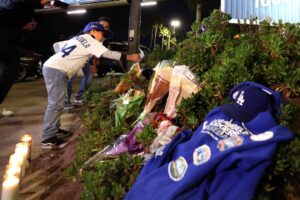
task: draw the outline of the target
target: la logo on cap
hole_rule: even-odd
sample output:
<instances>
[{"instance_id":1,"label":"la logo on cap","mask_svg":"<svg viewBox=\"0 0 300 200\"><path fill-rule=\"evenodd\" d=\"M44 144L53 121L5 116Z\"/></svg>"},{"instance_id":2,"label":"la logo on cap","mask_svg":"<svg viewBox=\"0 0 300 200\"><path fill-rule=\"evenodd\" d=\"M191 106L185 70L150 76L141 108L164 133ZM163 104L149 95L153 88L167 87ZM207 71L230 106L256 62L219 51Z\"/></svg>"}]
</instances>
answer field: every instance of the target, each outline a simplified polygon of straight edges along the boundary
<instances>
[{"instance_id":1,"label":"la logo on cap","mask_svg":"<svg viewBox=\"0 0 300 200\"><path fill-rule=\"evenodd\" d=\"M238 105L243 106L244 102L245 102L244 95L245 91L236 91L233 95L233 99L235 99L237 104L240 104Z\"/></svg>"}]
</instances>

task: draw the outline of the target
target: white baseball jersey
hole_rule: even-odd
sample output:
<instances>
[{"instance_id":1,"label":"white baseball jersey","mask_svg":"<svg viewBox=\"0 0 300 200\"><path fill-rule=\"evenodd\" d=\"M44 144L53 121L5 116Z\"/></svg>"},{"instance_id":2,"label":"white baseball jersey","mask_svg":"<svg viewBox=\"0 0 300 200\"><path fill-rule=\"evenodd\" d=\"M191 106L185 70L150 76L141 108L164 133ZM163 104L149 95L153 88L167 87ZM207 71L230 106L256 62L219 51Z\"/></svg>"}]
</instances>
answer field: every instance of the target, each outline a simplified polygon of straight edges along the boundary
<instances>
[{"instance_id":1,"label":"white baseball jersey","mask_svg":"<svg viewBox=\"0 0 300 200\"><path fill-rule=\"evenodd\" d=\"M73 77L80 69L84 67L85 63L89 60L89 58L93 55L99 58L103 54L108 50L102 43L95 39L89 34L84 34L75 37L69 40L60 42L54 44L54 48L56 53L47 60L43 66L57 69L66 73L69 78Z\"/></svg>"}]
</instances>

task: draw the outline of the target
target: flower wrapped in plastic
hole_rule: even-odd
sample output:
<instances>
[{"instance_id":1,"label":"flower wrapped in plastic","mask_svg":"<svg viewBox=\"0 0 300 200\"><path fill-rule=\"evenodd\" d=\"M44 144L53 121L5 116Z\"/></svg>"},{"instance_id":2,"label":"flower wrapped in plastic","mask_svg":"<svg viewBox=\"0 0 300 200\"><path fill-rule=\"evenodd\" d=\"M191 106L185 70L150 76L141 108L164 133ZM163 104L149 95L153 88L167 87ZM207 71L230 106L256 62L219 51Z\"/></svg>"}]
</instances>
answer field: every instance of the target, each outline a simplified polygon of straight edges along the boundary
<instances>
[{"instance_id":1,"label":"flower wrapped in plastic","mask_svg":"<svg viewBox=\"0 0 300 200\"><path fill-rule=\"evenodd\" d=\"M125 120L133 115L140 107L143 101L145 95L143 91L141 90L134 90L130 89L125 95L123 95L118 99L114 100L114 105L116 106L115 117L115 127L120 127L120 126Z\"/></svg>"}]
</instances>

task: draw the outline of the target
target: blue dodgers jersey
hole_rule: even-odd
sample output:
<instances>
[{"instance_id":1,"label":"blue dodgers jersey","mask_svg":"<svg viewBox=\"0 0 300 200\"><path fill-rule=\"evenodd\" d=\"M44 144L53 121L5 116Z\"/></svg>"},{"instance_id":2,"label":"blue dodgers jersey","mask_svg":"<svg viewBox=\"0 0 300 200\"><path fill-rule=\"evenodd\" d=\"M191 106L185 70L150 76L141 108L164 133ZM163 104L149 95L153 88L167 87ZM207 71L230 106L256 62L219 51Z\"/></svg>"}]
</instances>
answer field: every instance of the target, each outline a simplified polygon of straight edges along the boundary
<instances>
[{"instance_id":1,"label":"blue dodgers jersey","mask_svg":"<svg viewBox=\"0 0 300 200\"><path fill-rule=\"evenodd\" d=\"M209 113L204 121L194 133L190 131L184 131L177 136L170 144L161 148L152 159L147 162L133 186L126 196L126 200L148 200L159 199L163 200L174 199L196 199L229 200L252 199L256 186L265 170L270 164L275 151L279 142L287 141L292 138L292 133L286 128L277 124L269 112L261 113L257 115L254 119L246 124L230 119L227 115L221 112L216 108Z\"/></svg>"}]
</instances>

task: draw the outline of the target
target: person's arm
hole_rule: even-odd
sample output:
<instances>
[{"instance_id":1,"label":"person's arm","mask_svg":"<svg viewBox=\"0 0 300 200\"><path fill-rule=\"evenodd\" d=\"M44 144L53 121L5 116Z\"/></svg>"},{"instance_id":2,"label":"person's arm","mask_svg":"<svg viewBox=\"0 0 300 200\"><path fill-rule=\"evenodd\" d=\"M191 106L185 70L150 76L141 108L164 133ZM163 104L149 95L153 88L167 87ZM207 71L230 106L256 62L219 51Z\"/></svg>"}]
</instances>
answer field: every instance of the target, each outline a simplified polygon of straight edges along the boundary
<instances>
[{"instance_id":1,"label":"person's arm","mask_svg":"<svg viewBox=\"0 0 300 200\"><path fill-rule=\"evenodd\" d=\"M115 60L121 60L122 54L122 53L114 51L109 50L107 51L103 54L102 55L101 57L110 59Z\"/></svg>"},{"instance_id":2,"label":"person's arm","mask_svg":"<svg viewBox=\"0 0 300 200\"><path fill-rule=\"evenodd\" d=\"M108 58L108 59L117 60L126 61L126 60L135 62L139 62L140 60L140 55L138 54L133 54L129 55L122 53L114 51L109 50L105 52L101 57Z\"/></svg>"},{"instance_id":3,"label":"person's arm","mask_svg":"<svg viewBox=\"0 0 300 200\"><path fill-rule=\"evenodd\" d=\"M90 39L90 44L92 45L88 48L87 49L91 54L99 58L102 57L109 58L109 59L125 61L128 60L128 61L139 62L141 59L139 54L135 54L127 55L126 54L114 51L112 51L107 48L101 43L100 42L95 40L96 39L92 39L91 40L92 36L88 36L82 35L77 37L83 37L87 39L89 41Z\"/></svg>"},{"instance_id":4,"label":"person's arm","mask_svg":"<svg viewBox=\"0 0 300 200\"><path fill-rule=\"evenodd\" d=\"M19 2L26 4L34 5L34 8L38 8L47 4L51 1L49 0L14 0L12 1Z\"/></svg>"}]
</instances>

